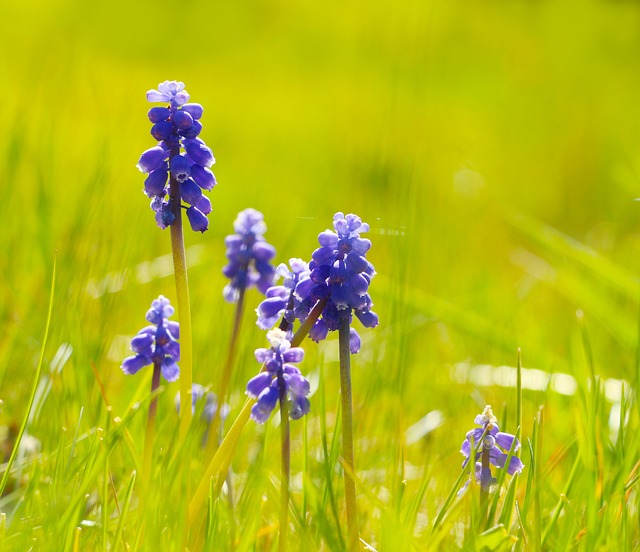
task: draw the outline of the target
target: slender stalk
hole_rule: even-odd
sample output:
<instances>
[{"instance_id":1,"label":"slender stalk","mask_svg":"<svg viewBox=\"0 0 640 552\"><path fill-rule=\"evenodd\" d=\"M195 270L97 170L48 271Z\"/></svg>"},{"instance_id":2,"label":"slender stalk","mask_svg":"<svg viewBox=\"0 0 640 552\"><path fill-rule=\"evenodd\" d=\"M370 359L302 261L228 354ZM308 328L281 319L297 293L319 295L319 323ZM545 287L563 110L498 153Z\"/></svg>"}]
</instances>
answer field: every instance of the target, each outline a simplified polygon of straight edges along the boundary
<instances>
[{"instance_id":1,"label":"slender stalk","mask_svg":"<svg viewBox=\"0 0 640 552\"><path fill-rule=\"evenodd\" d=\"M225 362L222 373L218 393L218 400L215 414L211 424L211 433L215 436L207 443L207 457L211 457L218 445L217 435L221 424L220 414L225 401L228 388L233 370L237 347L237 343L241 328L245 301L245 288L240 290L236 306L234 320Z\"/></svg>"},{"instance_id":2,"label":"slender stalk","mask_svg":"<svg viewBox=\"0 0 640 552\"><path fill-rule=\"evenodd\" d=\"M26 410L11 453L1 480L0 481L0 497L3 494L9 479L12 467L20 449L20 444L29 420L42 370L44 359L45 349L47 344L52 316L55 286L57 259L57 252L54 258L51 281L48 310L44 334L34 380Z\"/></svg>"},{"instance_id":3,"label":"slender stalk","mask_svg":"<svg viewBox=\"0 0 640 552\"><path fill-rule=\"evenodd\" d=\"M149 408L145 434L145 438L143 456L143 480L145 483L145 487L148 486L151 477L153 444L155 432L155 423L157 411L157 396L153 396L150 403ZM151 394L154 395L159 386L161 371L161 362L154 362L153 372L151 386Z\"/></svg>"},{"instance_id":4,"label":"slender stalk","mask_svg":"<svg viewBox=\"0 0 640 552\"><path fill-rule=\"evenodd\" d=\"M286 388L282 370L278 375L279 396L281 423L281 496L280 521L279 552L286 552L288 543L288 518L289 496L290 474L290 428L287 403L286 400Z\"/></svg>"},{"instance_id":5,"label":"slender stalk","mask_svg":"<svg viewBox=\"0 0 640 552\"><path fill-rule=\"evenodd\" d=\"M482 465L481 470L480 508L480 527L484 522L486 516L492 477L490 463L490 448L487 448L484 444L484 437L482 443L482 448L481 461Z\"/></svg>"},{"instance_id":6,"label":"slender stalk","mask_svg":"<svg viewBox=\"0 0 640 552\"><path fill-rule=\"evenodd\" d=\"M186 256L183 234L180 188L176 179L171 175L170 182L170 197L175 220L170 227L172 252L177 299L177 307L180 326L180 404L185 405L191 405L192 375L192 332ZM189 427L192 416L191 408L180 408L180 441L183 442ZM171 151L170 156L172 157L179 154L179 148Z\"/></svg>"},{"instance_id":7,"label":"slender stalk","mask_svg":"<svg viewBox=\"0 0 640 552\"><path fill-rule=\"evenodd\" d=\"M516 427L518 431L522 426L522 359L521 350L519 347L517 350L517 372L516 395L517 393L516 406L517 410L516 415ZM520 455L520 451L516 451L515 455L518 456Z\"/></svg>"},{"instance_id":8,"label":"slender stalk","mask_svg":"<svg viewBox=\"0 0 640 552\"><path fill-rule=\"evenodd\" d=\"M339 329L340 380L341 384L342 424L343 452L345 463L349 469L344 471L345 499L346 499L349 549L353 551L359 549L359 533L356 498L355 482L351 474L355 472L353 432L352 393L350 363L350 351L349 347L350 329L349 319L344 319Z\"/></svg>"}]
</instances>

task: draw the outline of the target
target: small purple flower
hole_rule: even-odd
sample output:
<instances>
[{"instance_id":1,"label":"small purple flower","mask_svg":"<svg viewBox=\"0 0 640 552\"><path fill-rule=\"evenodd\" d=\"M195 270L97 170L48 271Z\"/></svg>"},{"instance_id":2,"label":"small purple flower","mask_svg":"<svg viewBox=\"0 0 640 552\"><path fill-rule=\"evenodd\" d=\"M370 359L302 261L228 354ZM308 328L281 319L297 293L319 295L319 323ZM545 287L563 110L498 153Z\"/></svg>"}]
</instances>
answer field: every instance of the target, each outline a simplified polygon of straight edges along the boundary
<instances>
[{"instance_id":1,"label":"small purple flower","mask_svg":"<svg viewBox=\"0 0 640 552\"><path fill-rule=\"evenodd\" d=\"M211 190L216 184L215 177L209 169L215 162L212 151L198 136L203 127L199 121L204 111L200 104L188 103L189 95L184 89L184 83L175 81L165 81L159 85L157 90L148 90L147 101L168 103L167 107L152 107L147 114L152 125L151 134L159 143L143 153L137 165L140 171L148 174L143 190L153 201L151 207L156 213L156 223L162 229L172 225L176 218L172 199L168 197L170 192L169 177L179 186L181 200L188 204L187 217L193 230L203 232L208 228L207 214L212 210L208 199L203 199L202 190Z\"/></svg>"},{"instance_id":2,"label":"small purple flower","mask_svg":"<svg viewBox=\"0 0 640 552\"><path fill-rule=\"evenodd\" d=\"M191 395L192 401L192 414L194 414L199 403L204 400L204 405L202 408L202 420L209 425L215 416L217 408L217 399L216 395L199 384L193 382ZM230 409L227 404L223 404L220 410L220 415L222 420L226 419L229 413ZM179 391L176 395L174 400L177 412L180 413L180 395Z\"/></svg>"},{"instance_id":3,"label":"small purple flower","mask_svg":"<svg viewBox=\"0 0 640 552\"><path fill-rule=\"evenodd\" d=\"M370 227L356 215L339 212L334 215L333 223L334 231L327 230L319 234L318 239L320 247L313 252L308 275L300 279L295 288L296 303L295 310L296 317L303 321L318 300L326 298L327 302L321 316L308 334L315 342L326 338L328 332L337 330L345 318L351 322L353 313L365 327L372 328L378 325L378 316L370 309L373 305L368 289L375 272L373 265L365 257L372 244L368 239L360 238L360 233L368 231ZM352 332L350 342L351 353L358 352L360 345L360 337Z\"/></svg>"},{"instance_id":4,"label":"small purple flower","mask_svg":"<svg viewBox=\"0 0 640 552\"><path fill-rule=\"evenodd\" d=\"M279 379L284 382L289 415L291 419L299 419L310 411L310 403L307 397L310 392L310 386L308 381L293 364L301 362L304 357L304 349L297 347L292 347L284 331L279 329L273 329L266 334L271 346L269 349L263 348L256 349L255 356L258 361L264 364L264 370L248 382L246 392L248 396L257 400L252 409L251 418L255 421L262 424L268 420L279 399Z\"/></svg>"},{"instance_id":5,"label":"small purple flower","mask_svg":"<svg viewBox=\"0 0 640 552\"><path fill-rule=\"evenodd\" d=\"M260 328L266 330L272 328L283 315L290 328L296 318L295 313L295 309L299 302L294 295L295 288L300 280L308 277L309 273L308 264L301 259L293 258L289 260L290 269L285 263L280 264L276 269L276 275L284 278L282 285L274 286L270 287L266 292L266 297L256 309L256 313L258 317L257 324Z\"/></svg>"},{"instance_id":6,"label":"small purple flower","mask_svg":"<svg viewBox=\"0 0 640 552\"><path fill-rule=\"evenodd\" d=\"M232 281L224 289L223 294L226 301L231 302L237 302L241 290L255 285L262 294L266 292L273 282L275 270L270 261L275 257L275 248L266 242L263 236L266 230L262 213L254 209L250 208L239 213L234 223L234 229L236 233L225 238L225 244L227 248L226 255L229 262L223 269L223 274Z\"/></svg>"},{"instance_id":7,"label":"small purple flower","mask_svg":"<svg viewBox=\"0 0 640 552\"><path fill-rule=\"evenodd\" d=\"M131 341L131 350L136 354L125 359L121 367L125 374L134 374L143 367L152 364L160 365L163 377L170 382L176 381L179 376L179 369L177 363L180 359L179 332L179 323L167 320L174 314L174 310L166 297L160 296L152 302L151 308L147 311L146 318L152 325L144 327Z\"/></svg>"},{"instance_id":8,"label":"small purple flower","mask_svg":"<svg viewBox=\"0 0 640 552\"><path fill-rule=\"evenodd\" d=\"M500 432L496 419L492 412L491 406L487 405L482 413L475 417L474 423L480 426L467 432L466 437L462 444L460 453L464 455L463 467L467 464L471 455L471 443L472 439L475 452L475 476L477 481L487 488L496 481L491 474L491 470L483 470L480 460L483 454L488 454L490 464L499 468L504 468L510 450L513 444L514 451L520 450L520 443L512 434ZM507 467L507 472L511 475L518 473L525 467L520 458L516 456L512 456ZM482 438L482 445L478 444Z\"/></svg>"}]
</instances>

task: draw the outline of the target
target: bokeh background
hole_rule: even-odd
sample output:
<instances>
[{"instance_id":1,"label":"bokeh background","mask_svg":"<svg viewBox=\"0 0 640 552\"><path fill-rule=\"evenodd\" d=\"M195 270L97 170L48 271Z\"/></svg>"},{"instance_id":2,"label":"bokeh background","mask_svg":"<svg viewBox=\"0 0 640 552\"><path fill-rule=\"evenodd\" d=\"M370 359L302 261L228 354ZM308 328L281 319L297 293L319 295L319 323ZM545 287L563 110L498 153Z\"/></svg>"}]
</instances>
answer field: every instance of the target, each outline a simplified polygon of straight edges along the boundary
<instances>
[{"instance_id":1,"label":"bokeh background","mask_svg":"<svg viewBox=\"0 0 640 552\"><path fill-rule=\"evenodd\" d=\"M0 393L3 424L20 421L42 340L54 252L58 263L54 315L46 362L62 350L72 353L51 377L52 391L43 402L37 435L45 448L58 438L54 428L75 426L84 407L83 425L95 424L103 405L91 366L100 374L115 412L123 412L148 383L124 377L119 368L131 335L141 327L150 301L161 293L175 301L168 232L157 229L135 165L141 152L155 144L149 133L145 92L168 78L184 81L193 101L205 106L203 137L217 157L209 231L202 235L186 231L194 331L195 380L215 386L229 336L233 307L222 302L224 241L238 211L251 206L263 212L280 261L311 255L319 232L329 227L335 211L355 212L371 225L371 259L378 273L370 289L381 323L375 330L362 330L364 350L354 361L354 398L362 450L362 470L385 469L397 454L407 428L435 409L447 423L404 451L417 467L459 461L458 445L480 406L490 402L498 412L513 412L515 392L490 380L464 381L452 377L457 367L516 365L516 348L522 348L525 367L584 377L586 333L597 375L635 382L637 337L640 193L640 5L631 1L443 1L295 2L287 0L112 2L3 0L0 67L3 83L0 143ZM562 416L577 398L548 391L525 392L525 435L539 404L547 405L549 456L581 427L579 409ZM242 404L244 382L258 369L251 351L265 340L252 321L258 295L250 293L233 387L232 411ZM317 375L322 363L329 410L337 405L336 341L330 340L319 348L309 345L307 370ZM176 383L161 397L168 425ZM442 476L443 489L455 479L458 468Z\"/></svg>"}]
</instances>

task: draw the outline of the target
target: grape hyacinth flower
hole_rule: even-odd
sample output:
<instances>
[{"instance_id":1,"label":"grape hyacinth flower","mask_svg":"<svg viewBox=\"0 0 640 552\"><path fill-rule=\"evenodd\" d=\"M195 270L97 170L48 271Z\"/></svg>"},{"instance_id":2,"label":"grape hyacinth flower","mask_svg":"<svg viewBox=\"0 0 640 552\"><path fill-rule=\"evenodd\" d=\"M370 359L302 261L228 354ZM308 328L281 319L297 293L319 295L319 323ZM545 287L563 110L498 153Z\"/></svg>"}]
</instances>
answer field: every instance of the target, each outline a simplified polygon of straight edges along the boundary
<instances>
[{"instance_id":1,"label":"grape hyacinth flower","mask_svg":"<svg viewBox=\"0 0 640 552\"><path fill-rule=\"evenodd\" d=\"M326 301L321 317L317 320L308 335L316 342L325 339L329 331L334 331L339 329L343 321L351 322L353 312L365 327L372 328L378 325L378 317L371 309L372 301L368 291L371 280L375 274L374 266L366 259L366 254L371 246L370 240L360 237L360 233L368 231L370 227L356 215L339 212L334 215L333 221L334 231L327 230L319 234L318 239L320 247L314 251L309 265L310 273L299 281L294 290L298 303L295 309L296 317L303 321L317 302L321 300ZM357 353L360 345L360 339L354 329L350 341L350 353Z\"/></svg>"},{"instance_id":2,"label":"grape hyacinth flower","mask_svg":"<svg viewBox=\"0 0 640 552\"><path fill-rule=\"evenodd\" d=\"M180 359L179 330L179 323L167 320L175 313L168 299L161 295L153 301L151 307L146 314L146 320L152 324L144 328L132 339L131 346L132 351L136 354L125 359L121 367L125 374L131 375L136 373L145 366L152 364L158 367L163 377L169 382L177 381L179 374L179 369L177 363Z\"/></svg>"},{"instance_id":3,"label":"grape hyacinth flower","mask_svg":"<svg viewBox=\"0 0 640 552\"><path fill-rule=\"evenodd\" d=\"M143 486L147 487L150 483L150 478L152 471L152 450L155 428L155 421L157 409L157 396L153 394L158 389L161 375L168 381L172 382L178 379L180 372L177 363L180 359L180 345L178 341L180 337L179 323L167 320L175 313L168 299L161 295L151 303L151 307L146 314L146 319L151 325L144 328L132 339L131 348L136 354L125 359L122 364L122 369L125 374L135 374L146 365L153 364L153 371L150 390L152 397L149 407L145 437L143 456Z\"/></svg>"},{"instance_id":4,"label":"grape hyacinth flower","mask_svg":"<svg viewBox=\"0 0 640 552\"><path fill-rule=\"evenodd\" d=\"M461 447L461 452L465 457L463 467L468 464L471 454L471 440L476 451L474 460L475 464L475 477L484 491L488 491L491 485L495 484L496 480L492 475L490 465L503 469L512 446L515 453L520 447L520 443L513 434L499 432L499 427L490 405L487 405L482 413L475 417L474 423L480 426L467 432L466 437ZM506 471L511 475L521 472L524 466L520 458L514 455L509 461ZM483 444L479 445L481 439Z\"/></svg>"},{"instance_id":5,"label":"grape hyacinth flower","mask_svg":"<svg viewBox=\"0 0 640 552\"><path fill-rule=\"evenodd\" d=\"M193 383L191 395L192 403L192 414L195 414L196 408L204 400L201 417L204 422L210 424L216 414L218 401L216 395L198 383ZM230 410L229 406L226 404L220 408L222 418L226 419ZM180 413L180 393L178 392L175 396L174 401L177 413Z\"/></svg>"},{"instance_id":6,"label":"grape hyacinth flower","mask_svg":"<svg viewBox=\"0 0 640 552\"><path fill-rule=\"evenodd\" d=\"M247 385L246 392L248 396L258 400L251 410L251 418L261 424L267 421L276 405L280 395L280 382L284 383L284 391L287 401L289 417L294 420L300 418L310 411L310 403L307 397L310 391L310 386L308 380L302 376L300 370L292 364L302 362L305 353L301 347L292 347L284 331L275 328L267 333L267 338L272 348L260 348L255 351L255 356L258 362L264 363L265 370L250 380Z\"/></svg>"},{"instance_id":7,"label":"grape hyacinth flower","mask_svg":"<svg viewBox=\"0 0 640 552\"><path fill-rule=\"evenodd\" d=\"M240 296L248 287L255 286L261 293L265 293L272 283L276 272L270 261L275 257L275 248L266 242L263 236L266 230L263 214L251 207L240 212L234 222L235 234L225 237L225 244L227 248L226 255L229 262L223 269L223 274L232 281L224 289L223 295L226 301L234 303L239 301Z\"/></svg>"},{"instance_id":8,"label":"grape hyacinth flower","mask_svg":"<svg viewBox=\"0 0 640 552\"><path fill-rule=\"evenodd\" d=\"M266 290L266 297L255 310L258 317L257 324L261 329L267 330L273 327L282 315L286 323L286 329L290 331L296 318L294 309L299 306L299 302L294 293L296 287L299 281L309 276L309 265L301 259L293 258L289 260L289 267L283 263L276 268L276 275L283 277L282 285L273 286Z\"/></svg>"},{"instance_id":9,"label":"grape hyacinth flower","mask_svg":"<svg viewBox=\"0 0 640 552\"><path fill-rule=\"evenodd\" d=\"M186 208L186 214L191 226L194 231L204 232L208 227L207 215L211 212L211 202L201 191L210 190L216 185L216 180L210 168L216 161L211 150L199 136L202 129L201 119L204 107L196 103L188 103L190 95L184 89L184 83L175 81L166 81L158 85L158 90L148 90L147 95L148 102L164 102L166 106L152 107L148 113L148 117L152 124L151 134L158 141L158 145L144 152L137 165L140 171L147 174L143 190L151 200L151 207L154 212L157 225L163 229L174 224L177 212L180 208L183 201L190 206ZM168 184L169 177L178 185L179 193L172 193Z\"/></svg>"}]
</instances>

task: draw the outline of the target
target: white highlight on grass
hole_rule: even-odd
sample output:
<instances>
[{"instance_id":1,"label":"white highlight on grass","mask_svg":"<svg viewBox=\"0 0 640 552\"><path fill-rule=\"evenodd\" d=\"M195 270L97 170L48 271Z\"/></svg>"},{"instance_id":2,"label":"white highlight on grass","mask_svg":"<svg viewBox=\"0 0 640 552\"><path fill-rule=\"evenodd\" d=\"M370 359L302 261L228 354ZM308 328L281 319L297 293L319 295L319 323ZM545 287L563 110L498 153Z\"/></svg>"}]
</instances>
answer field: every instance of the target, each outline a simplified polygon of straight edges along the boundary
<instances>
[{"instance_id":1,"label":"white highlight on grass","mask_svg":"<svg viewBox=\"0 0 640 552\"><path fill-rule=\"evenodd\" d=\"M515 388L517 383L517 368L510 366L495 366L487 364L474 364L467 362L460 362L450 366L450 377L455 383L462 384L470 383L477 386L495 386ZM578 390L578 383L572 375L558 372L550 374L542 370L530 368L522 368L522 388L526 390L545 392L549 390L564 396L575 396ZM620 428L620 405L622 398L622 385L628 390L629 384L623 380L615 378L604 378L599 381L602 386L604 397L612 404L609 419L610 436L614 441Z\"/></svg>"},{"instance_id":2,"label":"white highlight on grass","mask_svg":"<svg viewBox=\"0 0 640 552\"><path fill-rule=\"evenodd\" d=\"M145 284L157 279L168 277L173 274L172 255L168 254L157 257L150 261L144 261L130 268L117 272L112 272L99 279L90 279L85 286L86 293L96 299L108 293L115 293L122 290L132 278L134 284ZM193 267L203 263L205 256L205 246L198 243L187 248L187 261L188 267Z\"/></svg>"},{"instance_id":3,"label":"white highlight on grass","mask_svg":"<svg viewBox=\"0 0 640 552\"><path fill-rule=\"evenodd\" d=\"M442 412L438 410L433 410L411 426L405 431L405 437L406 445L410 445L418 441L430 433L444 423L445 418Z\"/></svg>"}]
</instances>

